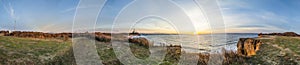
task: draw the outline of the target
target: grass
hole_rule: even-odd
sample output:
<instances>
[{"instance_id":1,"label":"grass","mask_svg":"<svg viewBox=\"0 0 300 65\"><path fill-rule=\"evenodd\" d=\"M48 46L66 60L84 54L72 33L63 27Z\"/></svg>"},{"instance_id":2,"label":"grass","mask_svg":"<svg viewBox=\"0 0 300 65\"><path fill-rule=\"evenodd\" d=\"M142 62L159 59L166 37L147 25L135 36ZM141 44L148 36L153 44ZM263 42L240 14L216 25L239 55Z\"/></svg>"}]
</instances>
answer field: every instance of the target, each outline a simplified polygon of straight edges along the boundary
<instances>
[{"instance_id":1,"label":"grass","mask_svg":"<svg viewBox=\"0 0 300 65\"><path fill-rule=\"evenodd\" d=\"M220 53L224 56L223 65L242 65L240 64L247 65L259 65L257 64L264 65L295 65L299 64L299 60L295 59L298 58L300 57L298 57L293 55L293 53L289 52L286 51L285 48L291 49L291 51L296 52L298 51L300 43L300 39L296 38L288 37L277 37L274 39L261 39L261 40L263 43L260 49L255 56L248 58L250 57L244 57L238 56L236 52L235 51L231 51L223 50L223 53ZM164 60L160 65L176 65L179 61L181 53L177 53L177 52L181 52L180 49L181 48L172 47L168 47L167 53ZM139 47L138 45L131 45L131 49L135 56L141 59L147 58L149 54L148 53L148 49L143 47ZM209 58L210 55L208 54L204 54L200 53L199 56L198 65L207 65ZM285 49L280 49L276 47L272 46L275 44L278 44L279 46L284 48ZM266 44L266 43L270 43L271 44ZM111 60L113 56L111 56Z\"/></svg>"},{"instance_id":2,"label":"grass","mask_svg":"<svg viewBox=\"0 0 300 65\"><path fill-rule=\"evenodd\" d=\"M36 39L20 38L12 37L0 36L0 65L14 65L19 64L23 65L26 64L33 65L31 64L40 65L76 65L75 59L73 55L72 45L71 41L63 41L55 39ZM238 56L236 52L223 50L222 56L224 56L223 65L254 65L258 64L265 65L292 65L299 64L299 60L297 60L298 56L294 55L299 55L300 43L300 39L292 37L276 37L273 39L260 39L263 43L260 49L255 56L250 58ZM110 42L96 42L97 52L104 65L124 65L118 60ZM157 63L151 59L146 61L154 64L165 65L177 65L180 59L182 53L180 47L167 47L166 54L162 63ZM134 56L140 59L146 59L150 56L149 48L135 44L130 44L129 46ZM199 56L198 65L207 65L209 58L210 54L204 54L200 53ZM277 46L284 48L282 49L273 46L279 45ZM287 51L288 48L291 52ZM140 63L145 63L144 61Z\"/></svg>"},{"instance_id":3,"label":"grass","mask_svg":"<svg viewBox=\"0 0 300 65\"><path fill-rule=\"evenodd\" d=\"M104 65L123 65L118 59L115 54L111 44L109 43L101 42L100 42L96 43L96 44L99 56L102 61ZM150 54L149 49L150 48L146 48L146 47L135 44L130 44L129 47L131 48L131 52L133 53L135 57L140 59L144 59L144 60L148 58ZM174 51L176 50L172 50L168 49L169 53L167 53L166 58L165 56L164 62L160 63L160 65L173 65L177 62L179 61L177 60L180 56L179 55L181 54L173 54L175 53ZM159 64L152 60L148 60L145 62L140 62L143 63L148 63L148 62L152 63L156 65ZM175 49L178 50L180 50L180 48Z\"/></svg>"},{"instance_id":4,"label":"grass","mask_svg":"<svg viewBox=\"0 0 300 65\"><path fill-rule=\"evenodd\" d=\"M277 36L273 39L262 39L260 40L264 43L260 46L260 50L256 53L258 54L250 58L245 58L245 63L248 64L253 64L270 65L295 65L299 64L299 60L296 59L300 57L294 56L294 52L299 51L300 39L292 37ZM291 49L292 52L290 52L286 49ZM296 50L297 49L299 50Z\"/></svg>"},{"instance_id":5,"label":"grass","mask_svg":"<svg viewBox=\"0 0 300 65\"><path fill-rule=\"evenodd\" d=\"M0 65L14 65L18 64L25 65L56 65L76 65L75 59L73 55L73 53L71 41L62 41L55 39L54 40L50 39L36 39L32 38L30 39L26 38L22 38L12 37L1 36L0 39ZM118 59L115 54L111 44L110 42L96 42L97 51L103 64L106 65L123 65ZM149 63L152 65L177 65L180 59L181 53L182 53L180 47L173 46L175 47L167 47L166 54L162 62L157 63L156 60L148 60L144 62L140 62L141 64L145 63ZM149 48L140 45L134 44L130 44L131 51L134 55L136 57L140 59L146 59L150 56ZM223 53L226 58L226 62L223 63L230 64L240 60L234 58L238 57L235 52L231 52L227 53ZM199 56L198 64L202 65L207 63L209 59L209 54L198 54Z\"/></svg>"},{"instance_id":6,"label":"grass","mask_svg":"<svg viewBox=\"0 0 300 65\"><path fill-rule=\"evenodd\" d=\"M285 48L287 48L299 55L300 55L300 38L296 38L286 37L276 37L273 43L276 44L277 44L282 47Z\"/></svg>"},{"instance_id":7,"label":"grass","mask_svg":"<svg viewBox=\"0 0 300 65\"><path fill-rule=\"evenodd\" d=\"M56 57L63 55L65 55L65 52L69 51L69 50L71 47L71 43L69 42L60 42L52 40L46 40L32 39L22 38L10 37L0 36L0 64L4 64L5 65L10 64L14 65L15 64L45 64L50 62L56 59Z\"/></svg>"},{"instance_id":8,"label":"grass","mask_svg":"<svg viewBox=\"0 0 300 65\"><path fill-rule=\"evenodd\" d=\"M96 44L99 57L100 55L100 59L101 59L103 64L106 65L123 65L121 63L117 58L114 52L112 51L114 51L111 44L109 43L102 42L97 42Z\"/></svg>"}]
</instances>

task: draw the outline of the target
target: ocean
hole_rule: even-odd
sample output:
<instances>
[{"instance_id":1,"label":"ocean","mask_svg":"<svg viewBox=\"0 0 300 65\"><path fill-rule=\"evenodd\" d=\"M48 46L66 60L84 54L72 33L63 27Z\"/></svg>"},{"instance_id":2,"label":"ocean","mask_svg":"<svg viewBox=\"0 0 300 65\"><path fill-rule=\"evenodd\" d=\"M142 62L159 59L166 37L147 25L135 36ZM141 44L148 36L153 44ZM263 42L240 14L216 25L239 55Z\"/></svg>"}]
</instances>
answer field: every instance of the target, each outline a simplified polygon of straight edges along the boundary
<instances>
[{"instance_id":1,"label":"ocean","mask_svg":"<svg viewBox=\"0 0 300 65\"><path fill-rule=\"evenodd\" d=\"M252 33L225 33L223 34L211 34L193 35L164 35L166 34L160 35L159 34L153 35L142 35L144 36L152 43L154 43L154 46L159 46L176 45L181 45L184 49L185 52L194 53L201 53L216 52L220 52L223 48L227 50L231 50L236 51L237 49L237 45L239 38L251 38L258 37L258 34Z\"/></svg>"}]
</instances>

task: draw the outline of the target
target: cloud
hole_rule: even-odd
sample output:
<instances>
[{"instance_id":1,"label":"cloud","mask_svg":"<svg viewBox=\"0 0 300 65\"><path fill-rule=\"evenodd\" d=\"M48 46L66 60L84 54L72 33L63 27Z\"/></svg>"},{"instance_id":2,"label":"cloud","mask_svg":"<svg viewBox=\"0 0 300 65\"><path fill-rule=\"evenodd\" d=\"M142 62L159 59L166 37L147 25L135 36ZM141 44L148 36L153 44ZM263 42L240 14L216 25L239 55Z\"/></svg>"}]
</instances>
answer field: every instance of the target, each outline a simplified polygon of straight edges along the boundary
<instances>
[{"instance_id":1,"label":"cloud","mask_svg":"<svg viewBox=\"0 0 300 65\"><path fill-rule=\"evenodd\" d=\"M61 11L61 13L71 12L75 12L76 8L79 9L92 8L94 6L83 6L79 7L75 6L75 7L68 8L66 9Z\"/></svg>"},{"instance_id":2,"label":"cloud","mask_svg":"<svg viewBox=\"0 0 300 65\"><path fill-rule=\"evenodd\" d=\"M287 31L292 27L288 25L290 24L289 19L287 16L281 15L277 12L273 10L267 10L267 9L263 7L258 7L261 5L261 6L265 4L255 4L254 2L244 3L247 1L240 1L236 2L228 1L221 1L221 6L223 13L224 19L226 24L227 32L273 32L280 32ZM244 4L243 6L238 6L241 5Z\"/></svg>"},{"instance_id":3,"label":"cloud","mask_svg":"<svg viewBox=\"0 0 300 65\"><path fill-rule=\"evenodd\" d=\"M295 22L293 23L289 21L291 18L287 16L281 15L276 11L290 12L284 9L275 11L273 10L267 10L266 6L260 6L263 4L256 4L257 1L253 2L241 1L219 0L223 15L226 27L228 32L257 32L280 31L286 31L292 28L298 29L299 28L296 23L299 23L299 17L295 18ZM92 11L97 9L95 5L97 5L97 2L92 2L92 3L78 7L77 6L66 7L63 9L58 10L58 12L49 12L50 14L42 17L33 15L40 15L35 13L28 15L24 15L22 20L24 21L35 30L46 31L53 31L57 32L66 30L68 31L72 29L73 10L75 12L76 7L80 10ZM109 31L113 24L112 23L116 16L123 7L132 1L127 2L126 0L123 1L119 0L108 0L108 3L104 6L103 11L99 15L97 23L97 29L105 30ZM188 26L195 26L197 31L206 30L210 29L209 24L205 19L204 15L201 11L193 1L194 0L187 0L183 1L181 0L175 1L182 9L189 18L191 18L191 22L195 25L186 25L183 21L182 25ZM181 16L175 15L181 12L175 12L179 10L173 9L163 9L162 5L168 5L168 2L158 2L153 5L146 1L136 5L132 10L134 11L153 12L161 12L156 14L165 15L171 15L175 17L182 18ZM89 29L93 29L94 24L93 20L87 20L93 15L98 13L81 13L85 16L78 17L78 24L83 26L79 28L87 27ZM144 26L144 29L146 32L151 31L156 31L146 28L159 29L158 31L171 29L170 25L156 24L152 22L152 24L146 23L141 23L140 27ZM4 7L8 14L6 15L13 19L17 19L15 10L16 11L14 6L19 5L15 2L13 3L7 2L3 3L3 2L0 4L4 4ZM131 13L125 18L129 18L140 14L136 12ZM123 21L119 23L125 25L131 25L133 24L127 24L129 21ZM22 14L24 14L27 12L20 13L19 14L17 10L18 17L22 17ZM147 10L143 11L143 7L149 7ZM34 10L25 8L31 12ZM122 28L126 28L127 27L118 26ZM64 14L70 14L68 16ZM65 23L59 23L63 21ZM185 31L191 31L190 29ZM60 15L62 19L60 19ZM276 5L279 6L281 5ZM21 10L23 9L18 9ZM42 10L37 10L40 11ZM295 25L293 26L290 25Z\"/></svg>"},{"instance_id":4,"label":"cloud","mask_svg":"<svg viewBox=\"0 0 300 65\"><path fill-rule=\"evenodd\" d=\"M70 11L75 11L76 7L71 7L73 8L68 8L64 10L61 11L61 13L72 12Z\"/></svg>"},{"instance_id":5,"label":"cloud","mask_svg":"<svg viewBox=\"0 0 300 65\"><path fill-rule=\"evenodd\" d=\"M62 22L60 23L52 23L46 24L42 26L38 26L38 28L33 29L37 31L50 32L71 32L72 30L72 26L69 25L72 25L72 22Z\"/></svg>"},{"instance_id":6,"label":"cloud","mask_svg":"<svg viewBox=\"0 0 300 65\"><path fill-rule=\"evenodd\" d=\"M254 13L247 12L249 13L241 13L226 15L224 15L224 19L227 27L228 32L235 32L239 29L244 31L245 32L267 32L271 30L274 31L285 31L289 29L290 27L288 22L287 21L286 17L275 14L271 12L262 11L258 11ZM231 29L235 29L236 30L231 30Z\"/></svg>"},{"instance_id":7,"label":"cloud","mask_svg":"<svg viewBox=\"0 0 300 65\"><path fill-rule=\"evenodd\" d=\"M4 0L0 2L2 2L1 5L2 3L5 10L13 20L14 19L16 18L15 15L15 10L12 5L11 2L5 3L3 3L7 1Z\"/></svg>"},{"instance_id":8,"label":"cloud","mask_svg":"<svg viewBox=\"0 0 300 65\"><path fill-rule=\"evenodd\" d=\"M267 27L263 25L251 24L253 25L238 25L235 27L242 27L242 28L246 27L250 28L248 27Z\"/></svg>"},{"instance_id":9,"label":"cloud","mask_svg":"<svg viewBox=\"0 0 300 65\"><path fill-rule=\"evenodd\" d=\"M10 13L9 11L11 18L13 18L14 20L15 16L15 11L10 2L9 5L9 9Z\"/></svg>"}]
</instances>

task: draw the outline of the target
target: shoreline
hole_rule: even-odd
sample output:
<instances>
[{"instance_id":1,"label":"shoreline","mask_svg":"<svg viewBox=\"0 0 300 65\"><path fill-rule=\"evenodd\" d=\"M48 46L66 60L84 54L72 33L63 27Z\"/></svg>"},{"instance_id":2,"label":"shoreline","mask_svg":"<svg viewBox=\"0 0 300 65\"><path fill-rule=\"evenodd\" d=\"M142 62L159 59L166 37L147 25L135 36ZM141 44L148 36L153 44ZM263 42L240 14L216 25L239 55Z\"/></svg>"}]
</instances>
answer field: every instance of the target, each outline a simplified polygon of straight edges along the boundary
<instances>
[{"instance_id":1,"label":"shoreline","mask_svg":"<svg viewBox=\"0 0 300 65\"><path fill-rule=\"evenodd\" d=\"M98 41L109 42L111 39L111 33L103 33L99 32L89 33L47 33L41 32L25 31L16 31L9 33L7 32L9 31L0 31L0 34L3 34L3 36L7 36L18 37L24 38L41 39L45 40L50 39L55 39L64 41L69 40L71 40L73 36L76 37L87 37L92 39L96 39ZM211 48L212 46L212 49L206 48L207 49L201 48L197 49L199 48L188 47L184 47L184 48L188 48L188 50L198 51L200 52L194 52L196 53L210 53L210 51L217 51L221 52L222 50L222 48L213 48L214 47L222 46L224 45L228 45L237 44L238 40L237 39L236 43L234 42L229 44L225 44L216 46L210 45ZM236 34L243 35L248 33L216 33L219 34ZM236 51L237 49L238 48L228 49L226 47L227 50ZM252 35L257 34L255 33L251 33ZM166 34L163 34L163 35L167 35ZM171 34L167 34L168 35L169 35ZM193 52L189 52L192 53L193 53ZM123 34L125 34L124 32ZM170 45L172 45L171 43Z\"/></svg>"},{"instance_id":2,"label":"shoreline","mask_svg":"<svg viewBox=\"0 0 300 65\"><path fill-rule=\"evenodd\" d=\"M293 50L296 49L300 49L297 45L300 46L300 37L279 36L275 36L271 35L270 36L266 36L255 38L247 38L243 41L238 41L237 45L241 43L245 44L242 46L250 46L250 47L245 47L240 49L249 50L250 50L250 52L242 53L237 49L237 51L221 49L221 52L213 53L188 53L184 51L182 51L182 47L178 45L174 45L166 46L167 49L163 64L170 65L178 63L180 58L182 54L190 54L199 56L198 60L198 64L205 65L209 63L209 58L212 56L216 55L222 57L222 61L221 63L226 65L235 64L266 64L268 65L284 63L289 65L290 64L299 64L300 58L299 53L300 55L300 50L298 53L298 50ZM82 37L89 38L87 39L98 41L96 42L97 50L99 55L102 59L104 64L121 64L115 54L110 41L112 37L108 34L103 34L99 33L94 36L89 35L92 33L81 33L83 34L79 34L75 37ZM147 39L139 39L131 40L131 41L126 38L126 35L121 35L117 40L128 43L132 53L137 57L143 59L147 58L151 54L148 46L152 46L151 45ZM26 37L26 34L24 38L21 33L21 37L18 37L18 35L6 36L0 36L0 40L3 39L11 39L15 41L9 41L12 42L16 41L21 42L23 41L17 41L20 39L29 41L25 42L30 44L33 43L38 44L47 43L47 40L50 41L58 42L63 43L72 41L69 38L66 42L63 37L58 36L58 38L45 37L44 39L39 39L37 38ZM50 60L48 59L46 63L51 63L49 64L60 62L65 60L62 59L68 59L67 63L71 64L75 62L75 60L73 54L72 49L68 49L66 53L60 53L60 55L56 56L54 56L55 60ZM2 47L0 47L0 52L2 48L2 50L6 50L6 47L10 49L10 46L6 46L2 44L11 44L13 43L5 42L0 42ZM256 41L254 40L258 40L262 43L258 47L260 49L251 49L255 47L257 48L256 43L251 42L251 40ZM11 64L15 63L17 64L19 63L12 61L13 62L4 61ZM13 60L12 58L8 57L7 56L6 60ZM28 55L34 52L26 52ZM11 52L17 53L20 51L12 51ZM24 49L21 47L18 49L14 49L17 50ZM36 51L33 53L41 53L39 51ZM22 63L30 63L25 61ZM57 39L55 40L48 40L50 39ZM244 41L248 39L251 39L248 41ZM194 61L191 59L189 59L189 61ZM23 45L24 43L22 44L16 44L19 45ZM287 46L286 45L292 45L290 46L285 47ZM12 54L13 57L16 54ZM18 58L22 60L22 57ZM250 48L252 45L254 47ZM36 39L37 40L32 40L32 39ZM62 40L63 41L58 41L58 40ZM45 41L46 42L41 42L41 41ZM296 44L291 44L291 43L295 43ZM69 47L73 47L71 46L66 46ZM269 58L270 59L265 59L265 58ZM2 63L3 61L0 60ZM66 49L63 50L66 51ZM43 53L42 56L44 56ZM285 44L288 43L290 44Z\"/></svg>"}]
</instances>

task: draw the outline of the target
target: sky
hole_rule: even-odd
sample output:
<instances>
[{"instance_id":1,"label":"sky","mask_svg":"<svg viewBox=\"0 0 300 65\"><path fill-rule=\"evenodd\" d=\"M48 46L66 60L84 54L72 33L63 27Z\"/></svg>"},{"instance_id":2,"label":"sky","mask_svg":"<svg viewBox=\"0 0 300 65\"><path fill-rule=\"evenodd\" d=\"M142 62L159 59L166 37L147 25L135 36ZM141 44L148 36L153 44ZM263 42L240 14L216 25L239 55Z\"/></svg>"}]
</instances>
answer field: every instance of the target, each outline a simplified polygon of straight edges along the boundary
<instances>
[{"instance_id":1,"label":"sky","mask_svg":"<svg viewBox=\"0 0 300 65\"><path fill-rule=\"evenodd\" d=\"M92 31L109 32L113 29L117 30L116 32L130 32L133 28L139 32L148 33L175 33L179 31L183 31L185 33L210 33L211 31L212 24L207 20L206 15L209 15L209 13L204 13L194 0L172 0L172 2L165 0L154 1L148 0L107 0L102 8L94 8L100 5L90 5L93 4L100 4L95 0L89 0L96 2L85 3L79 7L80 1L81 3L84 1L76 0L0 0L0 30L13 30L14 26L16 20L16 30L36 31L49 32L70 32L73 30L81 30L78 28L82 28L87 29L81 31ZM295 32L300 33L300 30L298 30L300 23L300 13L298 13L300 10L300 1L296 0L289 0L285 1L279 0L217 0L218 5L221 12L223 21L220 21L220 23L224 23L225 27L224 28L227 33L249 33L272 32L284 32L291 31ZM143 16L142 13L150 13L151 15L143 17L135 18L138 16ZM92 19L93 15L97 15L96 21L88 20L86 19ZM87 12L87 14L76 14L76 10L82 12ZM86 25L88 26L76 28L77 25ZM77 16L81 17L77 19L73 19ZM97 22L91 24L89 22ZM76 21L76 25L72 25L75 23ZM101 11L97 11L101 9ZM180 24L178 28L178 24ZM96 12L89 12L94 11ZM185 30L178 30L183 29Z\"/></svg>"}]
</instances>

